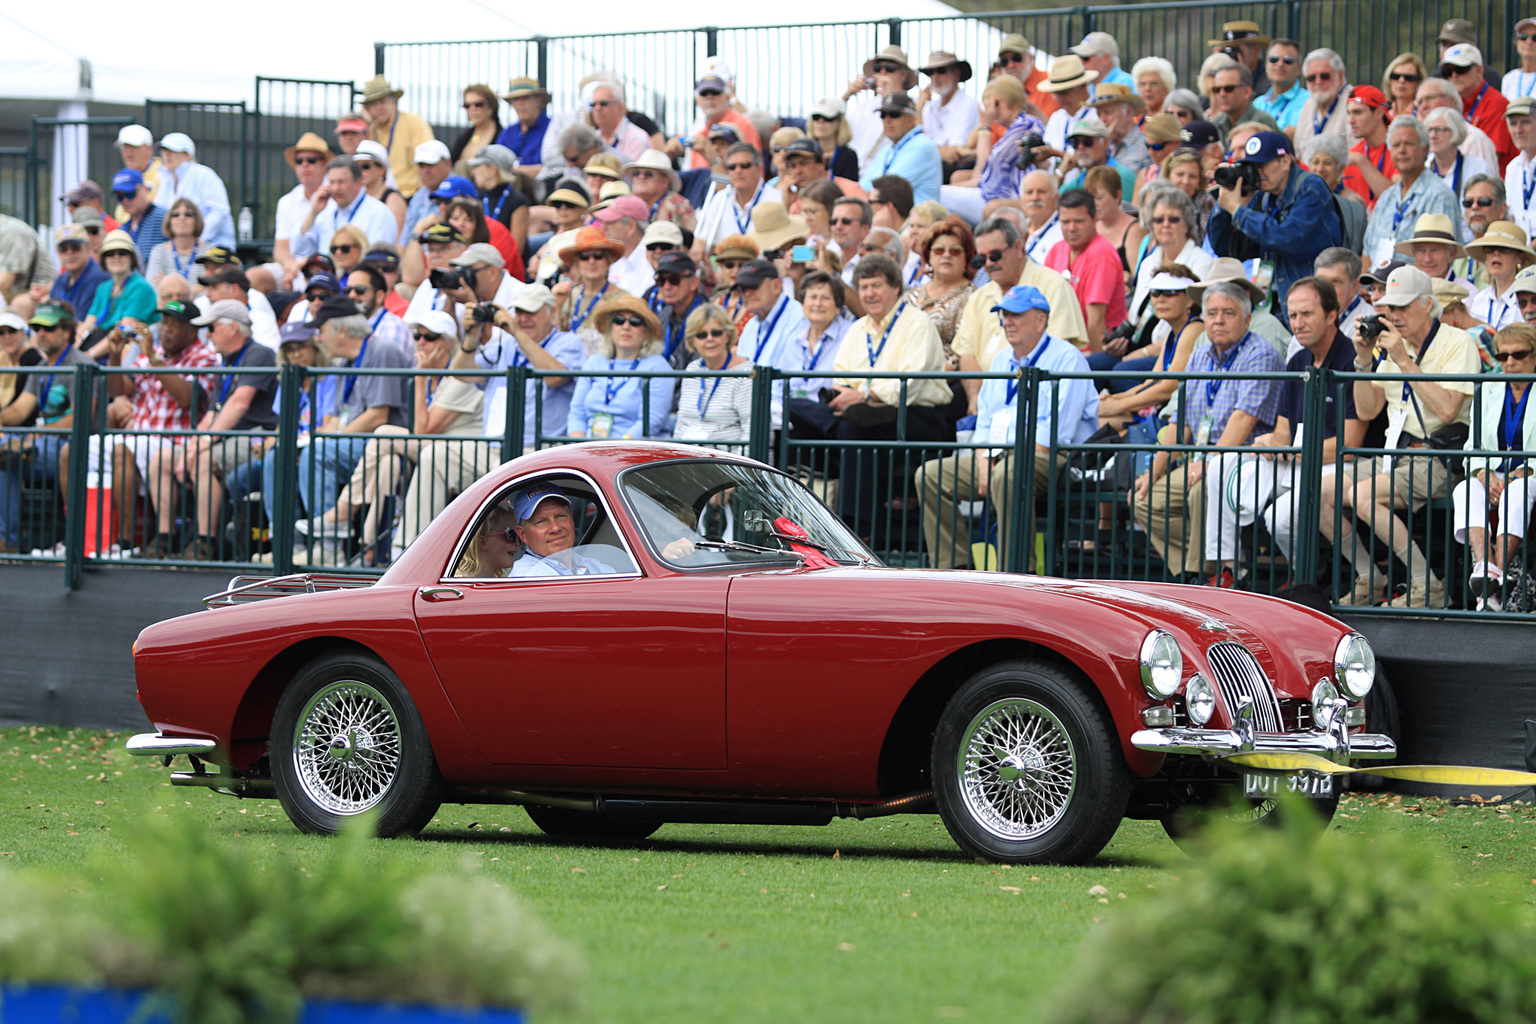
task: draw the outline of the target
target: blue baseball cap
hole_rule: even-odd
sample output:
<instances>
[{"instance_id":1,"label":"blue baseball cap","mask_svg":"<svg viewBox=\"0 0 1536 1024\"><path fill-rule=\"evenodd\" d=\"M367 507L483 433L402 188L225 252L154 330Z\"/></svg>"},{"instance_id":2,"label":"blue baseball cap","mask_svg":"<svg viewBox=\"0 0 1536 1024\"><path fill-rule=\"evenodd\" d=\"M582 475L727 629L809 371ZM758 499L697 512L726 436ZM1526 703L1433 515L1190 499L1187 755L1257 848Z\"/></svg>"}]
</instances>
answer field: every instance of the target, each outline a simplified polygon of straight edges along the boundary
<instances>
[{"instance_id":1,"label":"blue baseball cap","mask_svg":"<svg viewBox=\"0 0 1536 1024\"><path fill-rule=\"evenodd\" d=\"M1261 164L1270 162L1281 156L1292 154L1292 147L1289 140L1282 133L1274 131L1264 131L1252 136L1245 145L1242 155L1235 160L1240 163Z\"/></svg>"},{"instance_id":2,"label":"blue baseball cap","mask_svg":"<svg viewBox=\"0 0 1536 1024\"><path fill-rule=\"evenodd\" d=\"M998 304L991 307L991 311L1002 311L1017 314L1033 310L1040 310L1049 314L1050 310L1049 302L1042 292L1033 286L1019 285L1009 290Z\"/></svg>"},{"instance_id":3,"label":"blue baseball cap","mask_svg":"<svg viewBox=\"0 0 1536 1024\"><path fill-rule=\"evenodd\" d=\"M117 172L114 176L111 183L113 192L128 194L135 193L140 185L144 184L143 176L137 169L126 168Z\"/></svg>"},{"instance_id":4,"label":"blue baseball cap","mask_svg":"<svg viewBox=\"0 0 1536 1024\"><path fill-rule=\"evenodd\" d=\"M306 279L305 288L306 296L313 289L318 288L330 293L340 293L341 289L336 278L332 274L322 272L311 275Z\"/></svg>"},{"instance_id":5,"label":"blue baseball cap","mask_svg":"<svg viewBox=\"0 0 1536 1024\"><path fill-rule=\"evenodd\" d=\"M285 345L290 343L309 342L315 337L318 332L312 325L305 323L286 323L280 330L280 345Z\"/></svg>"},{"instance_id":6,"label":"blue baseball cap","mask_svg":"<svg viewBox=\"0 0 1536 1024\"><path fill-rule=\"evenodd\" d=\"M733 143L742 141L741 134L735 125L725 122L721 122L710 125L708 138L712 140L718 138L729 138Z\"/></svg>"},{"instance_id":7,"label":"blue baseball cap","mask_svg":"<svg viewBox=\"0 0 1536 1024\"><path fill-rule=\"evenodd\" d=\"M431 193L431 198L441 200L450 200L460 197L474 198L478 196L478 191L475 185L469 179L459 175L449 175L435 191Z\"/></svg>"},{"instance_id":8,"label":"blue baseball cap","mask_svg":"<svg viewBox=\"0 0 1536 1024\"><path fill-rule=\"evenodd\" d=\"M518 523L525 522L530 518L541 502L547 499L554 499L562 502L569 508L571 504L570 498L565 495L561 489L553 485L540 485L522 493L515 501L513 511Z\"/></svg>"}]
</instances>

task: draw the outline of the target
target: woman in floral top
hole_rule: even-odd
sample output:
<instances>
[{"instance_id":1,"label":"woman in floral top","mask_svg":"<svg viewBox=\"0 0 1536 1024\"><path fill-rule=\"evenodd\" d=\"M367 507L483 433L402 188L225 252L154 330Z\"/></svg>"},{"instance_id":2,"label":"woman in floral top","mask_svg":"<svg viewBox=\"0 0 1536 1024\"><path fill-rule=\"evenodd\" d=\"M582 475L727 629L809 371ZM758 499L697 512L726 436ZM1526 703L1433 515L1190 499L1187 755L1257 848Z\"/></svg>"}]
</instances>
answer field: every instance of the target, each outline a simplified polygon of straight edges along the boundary
<instances>
[{"instance_id":1,"label":"woman in floral top","mask_svg":"<svg viewBox=\"0 0 1536 1024\"><path fill-rule=\"evenodd\" d=\"M976 251L972 232L959 217L951 215L933 226L922 239L919 250L932 275L925 284L919 284L907 292L904 299L928 314L938 331L944 348L947 369L958 369L958 360L951 348L959 317L974 287L972 281L975 272L970 263Z\"/></svg>"}]
</instances>

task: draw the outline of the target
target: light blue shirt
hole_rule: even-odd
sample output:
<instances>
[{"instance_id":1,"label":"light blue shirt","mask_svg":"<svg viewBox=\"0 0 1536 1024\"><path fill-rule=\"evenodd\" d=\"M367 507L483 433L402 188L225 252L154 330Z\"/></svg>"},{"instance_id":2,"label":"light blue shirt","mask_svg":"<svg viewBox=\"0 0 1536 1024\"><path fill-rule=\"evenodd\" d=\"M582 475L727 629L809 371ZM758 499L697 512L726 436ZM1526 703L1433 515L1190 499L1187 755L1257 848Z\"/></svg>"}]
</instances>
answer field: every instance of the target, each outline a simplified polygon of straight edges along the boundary
<instances>
[{"instance_id":1,"label":"light blue shirt","mask_svg":"<svg viewBox=\"0 0 1536 1024\"><path fill-rule=\"evenodd\" d=\"M1044 448L1051 443L1054 419L1055 438L1060 443L1083 442L1098 429L1098 394L1090 379L1047 380L1040 385L1036 431L1036 444ZM1023 382L1000 379L983 380L978 399L977 425L972 442L993 447L1009 447L1015 443L1017 423L1017 397ZM1005 347L995 358L988 371L994 373L1016 373L1033 359L1039 369L1060 372L1088 372L1088 363L1076 346L1064 340L1045 335L1030 356L1021 361L1016 359L1011 346ZM1008 393L1011 386L1016 390L1011 399Z\"/></svg>"},{"instance_id":2,"label":"light blue shirt","mask_svg":"<svg viewBox=\"0 0 1536 1024\"><path fill-rule=\"evenodd\" d=\"M352 224L362 229L370 244L379 241L395 241L400 233L394 216L384 203L360 190L357 198L345 209L338 206L335 200L331 200L316 218L310 230L292 244L295 256L306 256L318 253L328 255L331 239L341 225Z\"/></svg>"},{"instance_id":3,"label":"light blue shirt","mask_svg":"<svg viewBox=\"0 0 1536 1024\"><path fill-rule=\"evenodd\" d=\"M567 433L594 437L593 424L598 414L608 414L613 418L607 437L614 439L664 436L671 408L676 377L623 377L583 376L577 378L567 421ZM601 353L590 356L582 368L589 371L631 370L669 373L673 368L659 352L635 361L611 360ZM640 421L645 412L643 396L648 388L650 396L649 416L645 424Z\"/></svg>"},{"instance_id":4,"label":"light blue shirt","mask_svg":"<svg viewBox=\"0 0 1536 1024\"><path fill-rule=\"evenodd\" d=\"M402 249L410 242L413 237L417 221L437 210L437 201L431 198L430 191L424 187L418 189L412 196L407 206L404 228L399 234L398 243Z\"/></svg>"},{"instance_id":5,"label":"light blue shirt","mask_svg":"<svg viewBox=\"0 0 1536 1024\"><path fill-rule=\"evenodd\" d=\"M534 446L537 434L553 437L565 434L575 384L573 380L558 388L548 387L547 378L531 378L526 383L524 421L524 446ZM490 346L482 346L476 353L476 365L482 368L504 371L515 365L528 365L525 357L513 336L497 331ZM501 439L505 428L505 399L500 395L506 385L503 377L482 378L484 397L484 433L488 438ZM576 334L556 329L539 343L542 348L568 368L578 368L586 359L584 343ZM537 407L535 391L542 387L542 421L535 423Z\"/></svg>"},{"instance_id":6,"label":"light blue shirt","mask_svg":"<svg viewBox=\"0 0 1536 1024\"><path fill-rule=\"evenodd\" d=\"M202 239L206 243L225 247L233 251L236 241L230 203L226 187L219 175L209 167L193 160L183 164L174 171L167 168L162 169L155 204L168 211L177 198L187 198L194 202L202 213L204 224Z\"/></svg>"},{"instance_id":7,"label":"light blue shirt","mask_svg":"<svg viewBox=\"0 0 1536 1024\"><path fill-rule=\"evenodd\" d=\"M912 185L915 203L938 199L942 180L942 160L937 145L923 133L921 127L915 127L898 141L884 146L871 157L860 180L861 186L867 190L873 187L873 179L887 175L894 175L904 178Z\"/></svg>"},{"instance_id":8,"label":"light blue shirt","mask_svg":"<svg viewBox=\"0 0 1536 1024\"><path fill-rule=\"evenodd\" d=\"M1293 127L1297 124L1301 110L1305 104L1308 94L1299 78L1289 90L1275 97L1269 91L1253 100L1254 107L1272 116L1282 130Z\"/></svg>"},{"instance_id":9,"label":"light blue shirt","mask_svg":"<svg viewBox=\"0 0 1536 1024\"><path fill-rule=\"evenodd\" d=\"M547 557L541 557L525 549L512 566L509 573L509 577L549 577L583 575L615 574L617 570L599 561L571 551L559 552Z\"/></svg>"},{"instance_id":10,"label":"light blue shirt","mask_svg":"<svg viewBox=\"0 0 1536 1024\"><path fill-rule=\"evenodd\" d=\"M1363 246L1363 256L1367 267L1379 266L1388 259L1396 258L1393 249L1396 243L1413 238L1417 219L1426 214L1438 213L1448 216L1461 241L1465 235L1458 197L1437 174L1427 170L1420 175L1404 196L1401 181L1391 185L1378 199L1366 228Z\"/></svg>"},{"instance_id":11,"label":"light blue shirt","mask_svg":"<svg viewBox=\"0 0 1536 1024\"><path fill-rule=\"evenodd\" d=\"M1090 95L1096 95L1096 87L1100 82L1125 85L1134 91L1135 84L1129 73L1117 65L1099 81L1090 85Z\"/></svg>"}]
</instances>

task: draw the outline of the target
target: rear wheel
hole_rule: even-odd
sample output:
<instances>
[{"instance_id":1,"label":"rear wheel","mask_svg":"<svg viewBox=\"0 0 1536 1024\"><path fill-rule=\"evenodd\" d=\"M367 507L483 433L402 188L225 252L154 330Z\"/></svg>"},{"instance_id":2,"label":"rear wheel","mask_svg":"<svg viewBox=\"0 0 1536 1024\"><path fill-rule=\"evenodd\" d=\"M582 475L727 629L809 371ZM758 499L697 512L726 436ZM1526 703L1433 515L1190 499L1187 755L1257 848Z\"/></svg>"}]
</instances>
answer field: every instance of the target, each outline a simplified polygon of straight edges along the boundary
<instances>
[{"instance_id":1,"label":"rear wheel","mask_svg":"<svg viewBox=\"0 0 1536 1024\"><path fill-rule=\"evenodd\" d=\"M643 840L660 828L661 822L626 822L616 821L595 812L586 812L551 806L528 804L525 809L536 826L549 836L560 839L615 842Z\"/></svg>"},{"instance_id":2,"label":"rear wheel","mask_svg":"<svg viewBox=\"0 0 1536 1024\"><path fill-rule=\"evenodd\" d=\"M275 711L270 742L273 781L282 806L295 825L304 833L335 834L351 819L368 812L375 815L376 834L384 838L417 832L429 823L440 806L444 787L422 721L402 681L379 659L349 652L324 656L305 665L284 692Z\"/></svg>"},{"instance_id":3,"label":"rear wheel","mask_svg":"<svg viewBox=\"0 0 1536 1024\"><path fill-rule=\"evenodd\" d=\"M939 813L952 837L968 853L991 860L1010 863L1082 863L1097 855L1118 828L1126 806L1131 778L1112 727L1085 680L1058 664L1040 661L1012 661L984 670L961 687L942 712L933 742L932 769Z\"/></svg>"}]
</instances>

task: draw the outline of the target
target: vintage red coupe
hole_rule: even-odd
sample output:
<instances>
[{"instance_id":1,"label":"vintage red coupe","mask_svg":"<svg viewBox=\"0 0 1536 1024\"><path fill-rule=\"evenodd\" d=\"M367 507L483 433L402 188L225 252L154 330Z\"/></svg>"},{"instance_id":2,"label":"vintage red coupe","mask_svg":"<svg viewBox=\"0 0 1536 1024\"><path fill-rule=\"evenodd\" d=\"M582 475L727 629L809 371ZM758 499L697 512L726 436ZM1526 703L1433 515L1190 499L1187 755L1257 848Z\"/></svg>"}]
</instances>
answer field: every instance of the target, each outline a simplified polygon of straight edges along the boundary
<instances>
[{"instance_id":1,"label":"vintage red coupe","mask_svg":"<svg viewBox=\"0 0 1536 1024\"><path fill-rule=\"evenodd\" d=\"M299 829L326 834L370 810L383 836L420 831L444 802L523 804L538 827L558 836L638 840L668 822L824 824L833 819L937 810L957 843L971 854L1005 862L1080 862L1096 856L1125 817L1159 818L1176 834L1183 814L1237 795L1263 816L1282 787L1312 797L1326 816L1337 800L1330 774L1258 772L1227 760L1246 752L1313 753L1337 763L1394 755L1391 739L1362 732L1375 661L1368 642L1334 619L1291 603L1239 592L1176 585L1083 582L1006 574L885 568L798 480L752 460L679 444L602 442L544 450L504 464L462 494L379 580L308 575L236 582L206 610L147 627L134 648L139 697L156 731L128 741L136 755L190 755L191 767L171 779L240 796L276 796Z\"/></svg>"}]
</instances>

